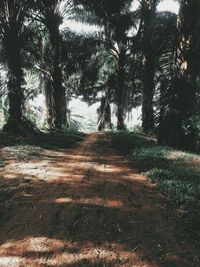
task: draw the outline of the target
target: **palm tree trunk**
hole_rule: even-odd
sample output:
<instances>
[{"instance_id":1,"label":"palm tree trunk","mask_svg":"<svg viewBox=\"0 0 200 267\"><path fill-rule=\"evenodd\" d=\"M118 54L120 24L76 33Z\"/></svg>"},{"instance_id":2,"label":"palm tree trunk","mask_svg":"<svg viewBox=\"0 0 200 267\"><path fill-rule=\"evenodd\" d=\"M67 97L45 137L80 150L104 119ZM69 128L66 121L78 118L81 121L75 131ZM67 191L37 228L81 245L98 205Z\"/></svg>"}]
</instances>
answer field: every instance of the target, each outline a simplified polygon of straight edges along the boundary
<instances>
[{"instance_id":1,"label":"palm tree trunk","mask_svg":"<svg viewBox=\"0 0 200 267\"><path fill-rule=\"evenodd\" d=\"M122 105L118 105L117 108L117 130L125 130L126 128L124 121L124 109Z\"/></svg>"},{"instance_id":2,"label":"palm tree trunk","mask_svg":"<svg viewBox=\"0 0 200 267\"><path fill-rule=\"evenodd\" d=\"M55 110L54 99L52 93L53 92L52 83L51 79L46 75L45 74L43 78L45 80L43 81L44 87L44 92L46 108L46 118L48 126L48 127L50 130L54 130L55 128L54 118L56 117Z\"/></svg>"},{"instance_id":3,"label":"palm tree trunk","mask_svg":"<svg viewBox=\"0 0 200 267\"><path fill-rule=\"evenodd\" d=\"M52 81L53 93L52 93L55 106L54 105L55 111L55 116L52 121L54 121L54 126L55 130L62 130L64 126L68 126L67 122L66 113L67 109L66 104L65 89L62 84L62 80L61 59L61 45L60 43L61 39L59 31L59 24L54 23L56 24L52 24L49 28L50 38L52 49Z\"/></svg>"},{"instance_id":4,"label":"palm tree trunk","mask_svg":"<svg viewBox=\"0 0 200 267\"><path fill-rule=\"evenodd\" d=\"M153 52L152 45L151 41L152 41L153 28L154 18L156 14L156 7L159 0L152 0L148 1L144 0L142 2L142 17L144 30L143 31L143 64L142 91L143 95L142 110L142 128L145 133L152 132L154 129L154 123L153 100L153 95L155 86L154 82L155 68L155 56Z\"/></svg>"},{"instance_id":5,"label":"palm tree trunk","mask_svg":"<svg viewBox=\"0 0 200 267\"><path fill-rule=\"evenodd\" d=\"M116 114L117 118L117 130L122 130L126 129L126 126L124 121L125 119L125 103L126 99L125 84L125 51L121 51L119 55L118 69L117 74L117 82L118 80L116 96L117 112Z\"/></svg>"},{"instance_id":6,"label":"palm tree trunk","mask_svg":"<svg viewBox=\"0 0 200 267\"><path fill-rule=\"evenodd\" d=\"M5 126L4 127L5 130L10 131L15 131L16 124L19 123L22 118L22 109L24 100L24 96L22 87L23 73L21 65L21 59L20 42L18 36L18 32L15 26L17 25L13 25L12 27L8 28L6 28L5 35L5 45L7 58L8 72L8 81L7 85L8 91L9 109L8 120Z\"/></svg>"},{"instance_id":7,"label":"palm tree trunk","mask_svg":"<svg viewBox=\"0 0 200 267\"><path fill-rule=\"evenodd\" d=\"M101 105L98 111L99 111L99 118L98 125L97 127L98 131L104 130L106 128L110 129L112 128L111 119L111 109L109 100L105 97L102 97L101 101Z\"/></svg>"},{"instance_id":8,"label":"palm tree trunk","mask_svg":"<svg viewBox=\"0 0 200 267\"><path fill-rule=\"evenodd\" d=\"M147 133L154 130L154 118L153 103L153 99L155 84L154 85L155 65L155 60L151 55L147 55L145 59L146 59L144 68L143 81L143 93L142 112L142 128L145 133Z\"/></svg>"}]
</instances>

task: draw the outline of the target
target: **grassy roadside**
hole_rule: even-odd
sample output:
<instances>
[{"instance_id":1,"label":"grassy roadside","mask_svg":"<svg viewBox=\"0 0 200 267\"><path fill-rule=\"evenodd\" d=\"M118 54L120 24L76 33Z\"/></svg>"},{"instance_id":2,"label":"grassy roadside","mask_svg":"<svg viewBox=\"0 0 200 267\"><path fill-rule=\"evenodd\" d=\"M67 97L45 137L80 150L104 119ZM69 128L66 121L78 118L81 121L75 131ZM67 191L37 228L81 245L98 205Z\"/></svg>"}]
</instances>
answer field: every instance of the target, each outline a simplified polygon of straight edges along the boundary
<instances>
[{"instance_id":1,"label":"grassy roadside","mask_svg":"<svg viewBox=\"0 0 200 267\"><path fill-rule=\"evenodd\" d=\"M84 133L72 130L67 130L63 133L45 133L38 136L32 137L23 137L11 135L10 134L0 133L0 147L11 146L27 146L27 148L32 146L47 149L56 149L61 148L65 149L73 147L76 143L82 141L85 136L85 134Z\"/></svg>"},{"instance_id":2,"label":"grassy roadside","mask_svg":"<svg viewBox=\"0 0 200 267\"><path fill-rule=\"evenodd\" d=\"M112 140L113 146L123 153L124 155L128 157L131 163L148 177L151 181L155 183L160 191L165 195L167 200L176 210L178 212L181 223L194 238L200 241L200 231L199 227L200 223L200 155L189 153L182 151L175 150L169 147L161 146L156 145L155 140L148 138L141 134L129 132L112 132Z\"/></svg>"},{"instance_id":3,"label":"grassy roadside","mask_svg":"<svg viewBox=\"0 0 200 267\"><path fill-rule=\"evenodd\" d=\"M28 160L40 157L44 153L43 149L51 150L64 149L69 149L75 147L77 143L82 141L85 136L85 134L81 132L70 130L68 130L63 133L57 133L41 134L40 136L30 137L27 138L4 133L0 133L0 171L5 165L5 160L1 154L1 151L6 151L14 156L17 161L25 160L28 161Z\"/></svg>"}]
</instances>

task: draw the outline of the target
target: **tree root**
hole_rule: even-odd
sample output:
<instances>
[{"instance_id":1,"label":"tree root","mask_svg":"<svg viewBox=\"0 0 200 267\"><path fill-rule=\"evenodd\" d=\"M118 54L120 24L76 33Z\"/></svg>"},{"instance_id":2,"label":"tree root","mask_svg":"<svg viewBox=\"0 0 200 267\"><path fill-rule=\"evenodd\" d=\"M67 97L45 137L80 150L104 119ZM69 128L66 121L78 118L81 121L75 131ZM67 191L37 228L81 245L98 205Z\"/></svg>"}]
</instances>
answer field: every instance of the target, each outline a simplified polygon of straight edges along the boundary
<instances>
[{"instance_id":1,"label":"tree root","mask_svg":"<svg viewBox=\"0 0 200 267\"><path fill-rule=\"evenodd\" d=\"M5 124L3 128L3 132L11 134L14 134L19 135L24 137L28 137L37 136L42 134L40 130L35 126L33 122L24 117L23 117L19 119L8 119L7 123Z\"/></svg>"}]
</instances>

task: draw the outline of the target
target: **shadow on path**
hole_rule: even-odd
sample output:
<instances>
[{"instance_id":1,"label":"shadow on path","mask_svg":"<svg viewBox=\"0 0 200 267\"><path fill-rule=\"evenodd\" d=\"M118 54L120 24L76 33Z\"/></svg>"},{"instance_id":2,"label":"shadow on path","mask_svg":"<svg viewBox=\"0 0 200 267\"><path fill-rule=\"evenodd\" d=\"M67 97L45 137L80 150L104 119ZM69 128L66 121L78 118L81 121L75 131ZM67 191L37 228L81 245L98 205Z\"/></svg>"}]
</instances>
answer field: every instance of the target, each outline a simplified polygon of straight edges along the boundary
<instances>
[{"instance_id":1,"label":"shadow on path","mask_svg":"<svg viewBox=\"0 0 200 267\"><path fill-rule=\"evenodd\" d=\"M15 159L17 151L13 152L2 147L1 154L6 161L5 167L0 169L0 216L0 266L32 266L36 267L47 266L77 266L97 267L124 266L145 266L149 267L160 266L172 267L179 266L198 266L194 260L195 250L184 242L184 237L178 236L172 218L174 216L154 187L146 178L130 167L124 158L119 155L111 148L110 141L105 134L91 134L76 149L66 150L38 150L34 157Z\"/></svg>"}]
</instances>

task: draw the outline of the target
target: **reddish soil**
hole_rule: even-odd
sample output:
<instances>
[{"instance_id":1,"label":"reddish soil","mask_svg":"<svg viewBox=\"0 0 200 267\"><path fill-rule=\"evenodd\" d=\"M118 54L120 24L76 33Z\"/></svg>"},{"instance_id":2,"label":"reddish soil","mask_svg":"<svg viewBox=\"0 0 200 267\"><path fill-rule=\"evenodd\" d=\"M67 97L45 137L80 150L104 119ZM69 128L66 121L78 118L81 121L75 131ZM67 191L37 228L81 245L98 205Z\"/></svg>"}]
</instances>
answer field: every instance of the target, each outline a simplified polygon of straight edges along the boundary
<instances>
[{"instance_id":1,"label":"reddish soil","mask_svg":"<svg viewBox=\"0 0 200 267\"><path fill-rule=\"evenodd\" d=\"M1 156L5 161L5 166L0 168L0 266L19 267L63 266L76 267L80 266L95 267L121 266L150 267L163 266L170 267L181 266L199 266L195 256L197 252L193 247L184 241L184 236L177 234L177 226L173 220L174 213L165 203L165 199L157 191L153 184L131 167L125 159L112 149L110 139L104 134L90 134L74 149L35 149L28 157L23 147L5 147L1 149Z\"/></svg>"}]
</instances>

